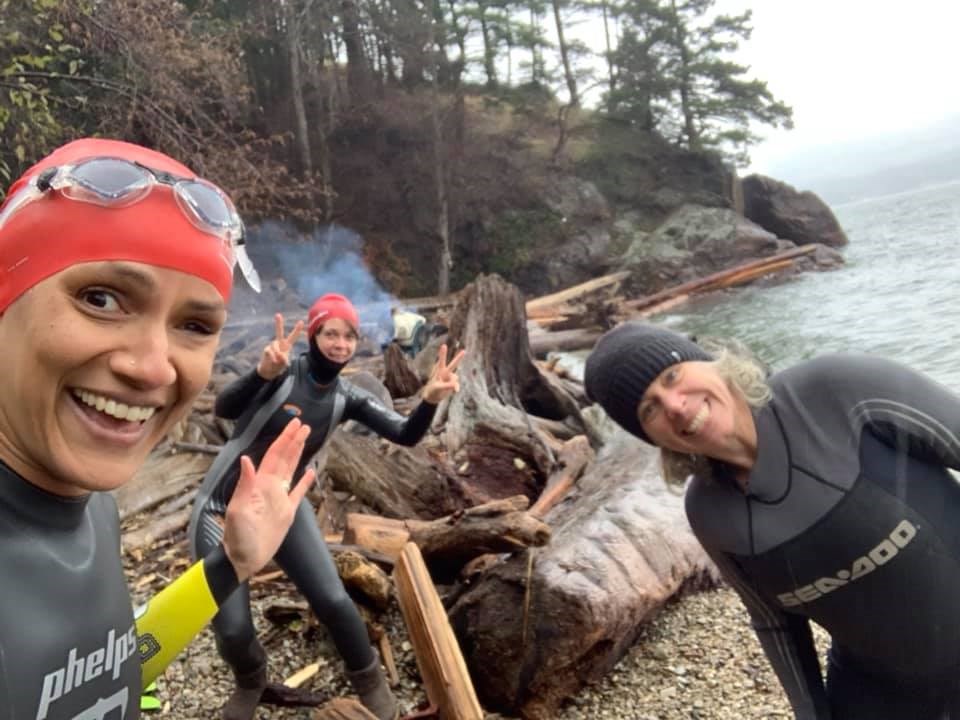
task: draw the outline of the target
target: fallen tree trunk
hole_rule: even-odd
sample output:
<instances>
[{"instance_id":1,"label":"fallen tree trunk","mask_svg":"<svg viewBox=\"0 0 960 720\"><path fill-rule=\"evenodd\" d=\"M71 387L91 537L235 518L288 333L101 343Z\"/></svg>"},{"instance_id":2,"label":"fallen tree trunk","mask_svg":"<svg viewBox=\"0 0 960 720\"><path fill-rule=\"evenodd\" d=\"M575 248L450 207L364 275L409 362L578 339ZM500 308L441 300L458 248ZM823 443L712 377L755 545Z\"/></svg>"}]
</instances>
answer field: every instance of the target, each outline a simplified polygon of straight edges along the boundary
<instances>
[{"instance_id":1,"label":"fallen tree trunk","mask_svg":"<svg viewBox=\"0 0 960 720\"><path fill-rule=\"evenodd\" d=\"M208 453L171 453L168 451L151 453L145 465L140 468L132 480L113 492L117 502L121 520L151 509L163 502L199 484L213 460L213 456Z\"/></svg>"},{"instance_id":2,"label":"fallen tree trunk","mask_svg":"<svg viewBox=\"0 0 960 720\"><path fill-rule=\"evenodd\" d=\"M575 494L551 511L552 543L520 553L486 570L460 597L449 612L482 702L489 709L537 720L553 719L561 702L608 672L634 642L642 625L673 596L685 589L709 585L716 581L715 570L687 525L680 497L668 490L659 476L658 453L630 439L620 440L608 445L579 481Z\"/></svg>"},{"instance_id":3,"label":"fallen tree trunk","mask_svg":"<svg viewBox=\"0 0 960 720\"><path fill-rule=\"evenodd\" d=\"M158 518L142 528L122 534L122 548L124 552L133 554L178 531L187 527L192 510L191 506L182 509L175 513Z\"/></svg>"},{"instance_id":4,"label":"fallen tree trunk","mask_svg":"<svg viewBox=\"0 0 960 720\"><path fill-rule=\"evenodd\" d=\"M598 328L580 328L576 329L549 332L544 330L531 333L530 338L530 349L533 355L538 358L543 358L552 352L570 352L592 348L604 331Z\"/></svg>"}]
</instances>

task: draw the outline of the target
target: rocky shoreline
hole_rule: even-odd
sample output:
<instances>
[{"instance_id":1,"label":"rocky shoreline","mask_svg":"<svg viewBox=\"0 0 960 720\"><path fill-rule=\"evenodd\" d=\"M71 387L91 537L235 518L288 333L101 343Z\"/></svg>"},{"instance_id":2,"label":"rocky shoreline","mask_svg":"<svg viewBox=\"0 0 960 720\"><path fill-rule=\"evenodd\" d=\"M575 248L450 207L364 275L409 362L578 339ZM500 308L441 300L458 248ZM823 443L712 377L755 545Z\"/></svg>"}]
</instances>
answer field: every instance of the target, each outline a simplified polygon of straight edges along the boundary
<instances>
[{"instance_id":1,"label":"rocky shoreline","mask_svg":"<svg viewBox=\"0 0 960 720\"><path fill-rule=\"evenodd\" d=\"M637 642L615 668L601 682L585 688L562 708L556 720L618 719L651 720L789 720L793 716L753 634L742 606L733 591L722 588L675 599L643 630ZM263 607L282 599L299 600L294 589L285 580L254 588L254 610L260 634L269 653L272 678L276 681L289 676L310 662L319 662L319 672L303 687L332 699L350 694L338 658L323 629L312 620L277 627L262 618ZM215 653L212 634L208 628L170 667L157 683L162 710L144 713L144 718L169 717L181 720L209 720L219 717L219 709L232 688L228 671ZM396 603L380 618L390 638L400 677L397 693L404 713L413 712L425 699L414 656ZM312 709L260 707L257 720L309 720ZM825 638L821 632L817 639L823 647Z\"/></svg>"}]
</instances>

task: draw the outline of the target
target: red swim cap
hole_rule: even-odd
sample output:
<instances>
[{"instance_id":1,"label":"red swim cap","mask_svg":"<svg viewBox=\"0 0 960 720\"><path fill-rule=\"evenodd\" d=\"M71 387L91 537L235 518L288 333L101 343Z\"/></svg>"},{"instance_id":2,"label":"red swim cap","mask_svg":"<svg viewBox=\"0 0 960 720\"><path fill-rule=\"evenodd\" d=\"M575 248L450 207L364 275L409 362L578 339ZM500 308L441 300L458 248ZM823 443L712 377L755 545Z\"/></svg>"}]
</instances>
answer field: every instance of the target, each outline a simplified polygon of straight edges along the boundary
<instances>
[{"instance_id":1,"label":"red swim cap","mask_svg":"<svg viewBox=\"0 0 960 720\"><path fill-rule=\"evenodd\" d=\"M350 301L342 295L332 293L328 293L317 299L310 308L308 314L308 335L312 338L321 328L326 321L333 318L340 318L349 324L355 332L359 332L359 318L356 310Z\"/></svg>"},{"instance_id":2,"label":"red swim cap","mask_svg":"<svg viewBox=\"0 0 960 720\"><path fill-rule=\"evenodd\" d=\"M233 274L233 252L228 242L197 228L178 206L171 187L157 184L142 200L125 207L105 207L64 197L60 192L52 191L14 211L0 229L0 313L23 293L41 281L75 264L97 261L116 260L140 262L189 273L211 283L227 303L231 294ZM186 166L159 152L121 141L87 138L66 144L38 162L12 185L5 200L9 203L42 170L97 157L121 158L184 178L196 178L195 174Z\"/></svg>"}]
</instances>

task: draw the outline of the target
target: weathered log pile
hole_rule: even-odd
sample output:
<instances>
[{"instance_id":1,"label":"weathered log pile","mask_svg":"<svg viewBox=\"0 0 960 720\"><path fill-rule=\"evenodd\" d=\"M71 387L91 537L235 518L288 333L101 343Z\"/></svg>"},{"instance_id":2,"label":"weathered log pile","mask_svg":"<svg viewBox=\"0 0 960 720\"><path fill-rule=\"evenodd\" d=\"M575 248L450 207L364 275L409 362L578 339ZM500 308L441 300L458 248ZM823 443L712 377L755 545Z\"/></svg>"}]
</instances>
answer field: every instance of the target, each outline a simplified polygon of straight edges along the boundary
<instances>
[{"instance_id":1,"label":"weathered log pile","mask_svg":"<svg viewBox=\"0 0 960 720\"><path fill-rule=\"evenodd\" d=\"M621 290L622 284L630 278L631 272L624 270L600 277L549 295L531 299L524 304L528 325L529 347L534 357L544 359L549 353L588 350L604 331L625 320L646 318L671 309L688 301L701 294L730 288L763 279L779 277L800 271L813 257L815 266L829 267L833 258L817 259L824 248L819 243L792 247L768 256L744 262L709 275L641 297L626 297ZM462 292L453 295L428 297L404 301L404 305L422 311L448 311L462 296Z\"/></svg>"},{"instance_id":2,"label":"weathered log pile","mask_svg":"<svg viewBox=\"0 0 960 720\"><path fill-rule=\"evenodd\" d=\"M649 298L627 300L616 295L623 272L554 295L525 302L518 289L496 276L481 276L445 306L445 299L424 299L417 307L446 308L447 335L433 340L413 360L392 347L383 356L356 358L346 377L377 393L400 412L412 410L441 342L468 351L460 367L461 391L440 405L429 435L415 448L396 447L350 422L340 427L314 462L320 479L310 496L350 592L381 609L391 583L384 571L393 571L393 588L407 605L428 580L407 561L400 576L395 568L411 543L434 579L452 587L445 610L456 640L437 634L424 600L408 614L424 626L417 629L440 660L419 658L427 689L450 679L462 650L466 686L473 682L484 709L531 718L547 718L584 683L605 674L631 646L642 624L676 593L716 582L715 572L686 525L680 499L663 486L655 452L616 429L586 401L581 383L541 359L548 349L588 348L602 331L619 320L703 289L721 287L781 269L804 250L776 256ZM137 558L160 546L167 556L185 555L184 533L194 493L219 446L230 436L231 424L212 416L215 392L254 365L273 330L271 317L227 327L211 384L188 416L154 453L133 482L116 492L126 530L123 549ZM458 702L470 704L473 689L458 685ZM349 717L349 709L331 709L329 717ZM267 571L254 582L270 582L278 574Z\"/></svg>"}]
</instances>

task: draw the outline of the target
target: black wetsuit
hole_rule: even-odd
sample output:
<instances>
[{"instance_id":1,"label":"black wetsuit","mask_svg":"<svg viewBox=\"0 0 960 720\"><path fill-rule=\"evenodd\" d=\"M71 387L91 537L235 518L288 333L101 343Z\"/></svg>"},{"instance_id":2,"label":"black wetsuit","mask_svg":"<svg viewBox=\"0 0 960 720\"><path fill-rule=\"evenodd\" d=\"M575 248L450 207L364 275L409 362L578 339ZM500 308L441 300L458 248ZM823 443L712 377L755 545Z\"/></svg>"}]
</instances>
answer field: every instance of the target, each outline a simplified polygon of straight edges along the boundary
<instances>
[{"instance_id":1,"label":"black wetsuit","mask_svg":"<svg viewBox=\"0 0 960 720\"><path fill-rule=\"evenodd\" d=\"M960 483L946 468L960 468L960 399L944 387L900 365L874 357L830 356L806 362L772 377L773 401L755 412L759 451L745 494L718 470L717 477L693 479L686 496L686 512L696 535L745 602L762 645L799 720L938 720L960 716ZM830 633L832 642L825 686L807 620L815 621Z\"/></svg>"},{"instance_id":2,"label":"black wetsuit","mask_svg":"<svg viewBox=\"0 0 960 720\"><path fill-rule=\"evenodd\" d=\"M294 415L312 428L294 479L299 479L310 460L319 451L339 423L355 419L388 440L405 445L415 445L428 430L437 406L422 401L407 418L384 406L374 395L350 383L324 367L324 384L317 383L318 372L308 353L303 354L280 377L267 382L253 370L226 388L217 398L215 412L223 418L238 419L232 438L217 457L198 492L189 531L193 556L203 556L211 546L219 544L222 532L216 518L224 513L239 476L239 457L247 453L256 463ZM300 504L293 524L274 559L308 601L320 621L326 626L349 671L367 668L375 657L362 619L342 583L318 527L311 505L305 500ZM265 665L265 654L255 635L250 607L248 586L244 585L223 604L213 622L219 651L238 676L253 674Z\"/></svg>"}]
</instances>

